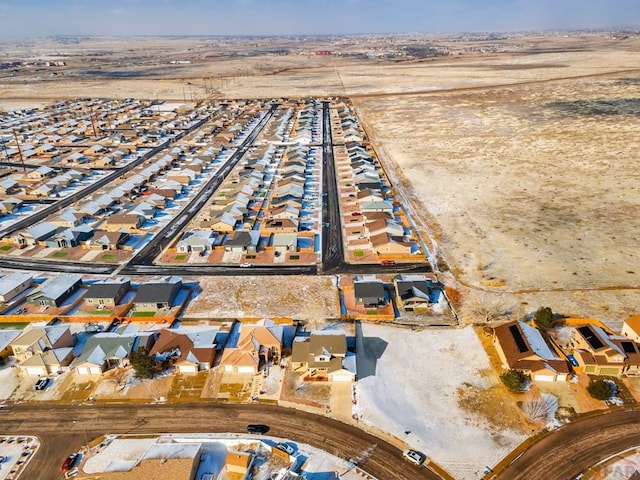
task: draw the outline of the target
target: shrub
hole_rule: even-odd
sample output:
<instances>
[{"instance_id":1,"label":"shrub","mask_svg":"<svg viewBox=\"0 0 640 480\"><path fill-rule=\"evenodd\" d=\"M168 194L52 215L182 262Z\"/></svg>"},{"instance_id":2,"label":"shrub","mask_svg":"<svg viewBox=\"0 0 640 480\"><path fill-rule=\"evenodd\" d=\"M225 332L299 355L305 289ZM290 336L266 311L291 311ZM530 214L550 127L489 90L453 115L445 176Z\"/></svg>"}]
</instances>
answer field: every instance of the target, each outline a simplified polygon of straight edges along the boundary
<instances>
[{"instance_id":1,"label":"shrub","mask_svg":"<svg viewBox=\"0 0 640 480\"><path fill-rule=\"evenodd\" d=\"M588 393L594 398L600 400L607 400L611 398L615 392L614 391L614 387L611 382L603 380L592 380L587 387Z\"/></svg>"},{"instance_id":2,"label":"shrub","mask_svg":"<svg viewBox=\"0 0 640 480\"><path fill-rule=\"evenodd\" d=\"M521 370L511 369L499 376L504 385L511 391L515 393L520 393L526 390L528 386L529 382L528 376L523 373Z\"/></svg>"}]
</instances>

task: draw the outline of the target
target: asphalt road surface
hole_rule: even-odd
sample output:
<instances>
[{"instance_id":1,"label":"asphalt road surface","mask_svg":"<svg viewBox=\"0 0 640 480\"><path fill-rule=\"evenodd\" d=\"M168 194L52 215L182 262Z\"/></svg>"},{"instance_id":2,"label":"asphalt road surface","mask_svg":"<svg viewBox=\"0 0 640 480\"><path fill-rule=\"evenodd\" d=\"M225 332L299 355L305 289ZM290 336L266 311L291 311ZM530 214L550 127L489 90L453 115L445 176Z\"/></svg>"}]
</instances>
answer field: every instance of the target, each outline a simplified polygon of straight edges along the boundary
<instances>
[{"instance_id":1,"label":"asphalt road surface","mask_svg":"<svg viewBox=\"0 0 640 480\"><path fill-rule=\"evenodd\" d=\"M551 433L531 446L496 476L488 475L485 479L516 480L570 480L600 461L627 449L640 445L640 410L630 410L601 414L576 420Z\"/></svg>"},{"instance_id":2,"label":"asphalt road surface","mask_svg":"<svg viewBox=\"0 0 640 480\"><path fill-rule=\"evenodd\" d=\"M403 459L401 450L386 442L354 427L329 418L300 411L267 405L231 405L215 403L143 405L136 404L59 406L41 405L18 405L5 408L0 411L0 432L9 435L38 435L43 445L28 466L22 478L42 480L57 480L61 478L60 466L68 455L93 439L105 433L123 434L170 433L246 432L246 425L250 423L264 423L270 426L270 435L312 445L344 459L356 458L373 445L377 445L371 457L358 466L380 480L401 480L436 479L441 478L425 466L414 466Z\"/></svg>"}]
</instances>

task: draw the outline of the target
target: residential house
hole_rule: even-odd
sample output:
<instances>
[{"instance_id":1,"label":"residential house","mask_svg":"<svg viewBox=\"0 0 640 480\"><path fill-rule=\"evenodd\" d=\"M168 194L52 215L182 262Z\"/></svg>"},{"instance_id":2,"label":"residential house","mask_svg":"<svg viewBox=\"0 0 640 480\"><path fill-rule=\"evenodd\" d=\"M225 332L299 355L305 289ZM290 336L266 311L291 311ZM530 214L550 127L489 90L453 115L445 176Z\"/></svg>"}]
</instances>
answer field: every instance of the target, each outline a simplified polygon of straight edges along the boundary
<instances>
[{"instance_id":1,"label":"residential house","mask_svg":"<svg viewBox=\"0 0 640 480\"><path fill-rule=\"evenodd\" d=\"M216 352L216 339L219 329L208 327L203 328L197 327L188 327L177 329L163 329L159 331L155 344L149 353L162 366L173 366L178 373L196 373L203 370L209 370L213 365Z\"/></svg>"},{"instance_id":2,"label":"residential house","mask_svg":"<svg viewBox=\"0 0 640 480\"><path fill-rule=\"evenodd\" d=\"M140 332L137 327L128 328L121 333L115 332L98 333L88 338L81 353L70 366L77 374L86 375L91 374L95 375L116 368L129 366L131 354L141 349L149 351L154 343L154 332Z\"/></svg>"},{"instance_id":3,"label":"residential house","mask_svg":"<svg viewBox=\"0 0 640 480\"><path fill-rule=\"evenodd\" d=\"M282 326L272 325L250 325L238 323L233 327L240 330L237 336L232 333L222 355L220 363L227 372L256 374L266 363L279 361L282 353L283 334L284 330Z\"/></svg>"},{"instance_id":4,"label":"residential house","mask_svg":"<svg viewBox=\"0 0 640 480\"><path fill-rule=\"evenodd\" d=\"M426 308L437 303L444 298L443 292L444 285L423 275L400 274L395 277L394 281L399 302L405 309L417 310Z\"/></svg>"},{"instance_id":5,"label":"residential house","mask_svg":"<svg viewBox=\"0 0 640 480\"><path fill-rule=\"evenodd\" d=\"M0 302L6 303L10 301L15 297L29 288L33 285L33 278L31 274L23 272L14 272L0 277Z\"/></svg>"},{"instance_id":6,"label":"residential house","mask_svg":"<svg viewBox=\"0 0 640 480\"><path fill-rule=\"evenodd\" d=\"M622 329L621 334L637 343L640 343L640 315L636 315L628 318L624 320Z\"/></svg>"},{"instance_id":7,"label":"residential house","mask_svg":"<svg viewBox=\"0 0 640 480\"><path fill-rule=\"evenodd\" d=\"M46 375L59 372L67 367L73 358L72 350L73 344L72 334L68 325L56 325L52 326L32 323L27 326L20 335L12 341L11 348L16 361L20 363L20 370L29 375Z\"/></svg>"},{"instance_id":8,"label":"residential house","mask_svg":"<svg viewBox=\"0 0 640 480\"><path fill-rule=\"evenodd\" d=\"M0 214L12 214L16 211L20 209L24 204L23 200L18 199L14 198L8 198L0 200Z\"/></svg>"},{"instance_id":9,"label":"residential house","mask_svg":"<svg viewBox=\"0 0 640 480\"><path fill-rule=\"evenodd\" d=\"M374 275L364 275L360 276L356 276L353 282L355 299L357 303L363 304L366 308L376 308L382 306L387 305L389 301L386 288L385 283Z\"/></svg>"},{"instance_id":10,"label":"residential house","mask_svg":"<svg viewBox=\"0 0 640 480\"><path fill-rule=\"evenodd\" d=\"M228 233L233 232L236 227L238 220L230 213L224 211L218 216L211 220L210 226L211 230L221 233Z\"/></svg>"},{"instance_id":11,"label":"residential house","mask_svg":"<svg viewBox=\"0 0 640 480\"><path fill-rule=\"evenodd\" d=\"M168 181L173 181L185 185L187 185L196 180L198 174L193 170L188 169L184 169L177 172L168 172L167 177Z\"/></svg>"},{"instance_id":12,"label":"residential house","mask_svg":"<svg viewBox=\"0 0 640 480\"><path fill-rule=\"evenodd\" d=\"M22 333L22 330L10 329L0 329L0 365L5 365L7 361L9 356L13 355L13 351L11 345L16 338Z\"/></svg>"},{"instance_id":13,"label":"residential house","mask_svg":"<svg viewBox=\"0 0 640 480\"><path fill-rule=\"evenodd\" d=\"M71 228L76 227L80 225L84 222L87 217L87 214L79 211L72 208L68 208L62 212L56 217L49 222L57 227Z\"/></svg>"},{"instance_id":14,"label":"residential house","mask_svg":"<svg viewBox=\"0 0 640 480\"><path fill-rule=\"evenodd\" d=\"M114 232L123 230L128 232L138 230L143 224L145 220L144 216L137 214L115 214L108 217L102 227L105 230L109 232Z\"/></svg>"},{"instance_id":15,"label":"residential house","mask_svg":"<svg viewBox=\"0 0 640 480\"><path fill-rule=\"evenodd\" d=\"M276 233L271 236L270 242L270 246L272 246L276 253L276 255L289 253L292 252L296 252L297 250L298 234Z\"/></svg>"},{"instance_id":16,"label":"residential house","mask_svg":"<svg viewBox=\"0 0 640 480\"><path fill-rule=\"evenodd\" d=\"M56 171L52 168L46 166L42 166L26 174L26 178L34 180L41 180L52 177L56 176Z\"/></svg>"},{"instance_id":17,"label":"residential house","mask_svg":"<svg viewBox=\"0 0 640 480\"><path fill-rule=\"evenodd\" d=\"M104 306L111 308L115 307L130 289L131 283L128 278L123 278L116 280L103 280L92 284L86 293L83 298L89 305Z\"/></svg>"},{"instance_id":18,"label":"residential house","mask_svg":"<svg viewBox=\"0 0 640 480\"><path fill-rule=\"evenodd\" d=\"M226 239L224 246L226 251L237 252L249 252L251 253L256 252L260 238L260 231L251 230L249 231L236 231L231 237Z\"/></svg>"},{"instance_id":19,"label":"residential house","mask_svg":"<svg viewBox=\"0 0 640 480\"><path fill-rule=\"evenodd\" d=\"M371 237L370 236L370 241L374 249L378 255L408 255L412 253L412 246L411 242L406 241L401 237L395 237L386 233L382 233Z\"/></svg>"},{"instance_id":20,"label":"residential house","mask_svg":"<svg viewBox=\"0 0 640 480\"><path fill-rule=\"evenodd\" d=\"M27 295L27 301L35 305L39 305L44 307L53 306L60 306L62 302L77 290L82 283L82 279L81 275L75 274L61 273L54 277L48 279L43 283L35 288L34 291Z\"/></svg>"},{"instance_id":21,"label":"residential house","mask_svg":"<svg viewBox=\"0 0 640 480\"><path fill-rule=\"evenodd\" d=\"M177 242L176 247L179 253L200 252L206 252L211 251L218 235L211 231L201 231L197 230L195 231L189 231L184 233L181 239Z\"/></svg>"},{"instance_id":22,"label":"residential house","mask_svg":"<svg viewBox=\"0 0 640 480\"><path fill-rule=\"evenodd\" d=\"M128 232L118 231L108 232L110 231L97 230L89 243L89 249L110 250L118 250L122 248L130 238L131 236Z\"/></svg>"},{"instance_id":23,"label":"residential house","mask_svg":"<svg viewBox=\"0 0 640 480\"><path fill-rule=\"evenodd\" d=\"M570 371L567 362L558 355L553 348L546 340L539 330L523 322L517 321L512 321L494 328L494 345L503 364L504 368L520 370L527 374L535 381L566 381Z\"/></svg>"},{"instance_id":24,"label":"residential house","mask_svg":"<svg viewBox=\"0 0 640 480\"><path fill-rule=\"evenodd\" d=\"M299 223L297 219L287 218L271 218L266 220L263 227L263 233L296 233L298 230Z\"/></svg>"},{"instance_id":25,"label":"residential house","mask_svg":"<svg viewBox=\"0 0 640 480\"><path fill-rule=\"evenodd\" d=\"M51 183L44 183L32 189L29 192L30 195L40 197L46 197L51 196L58 192L58 186Z\"/></svg>"},{"instance_id":26,"label":"residential house","mask_svg":"<svg viewBox=\"0 0 640 480\"><path fill-rule=\"evenodd\" d=\"M8 178L0 182L0 194L11 195L19 192L20 188L18 183L15 179Z\"/></svg>"},{"instance_id":27,"label":"residential house","mask_svg":"<svg viewBox=\"0 0 640 480\"><path fill-rule=\"evenodd\" d=\"M630 375L640 375L640 345L626 337L612 334L596 324L586 324L576 327L572 330L571 343L573 349L573 355L580 367L584 368L586 374L619 376L623 374Z\"/></svg>"},{"instance_id":28,"label":"residential house","mask_svg":"<svg viewBox=\"0 0 640 480\"><path fill-rule=\"evenodd\" d=\"M294 339L291 359L293 372L304 374L306 379L341 381L355 381L355 374L344 367L343 363L347 355L346 337L344 333L332 331L314 331L307 337L298 337Z\"/></svg>"},{"instance_id":29,"label":"residential house","mask_svg":"<svg viewBox=\"0 0 640 480\"><path fill-rule=\"evenodd\" d=\"M49 248L70 248L78 246L91 238L94 232L93 228L87 225L82 225L72 228L59 228L55 234L45 240L45 245Z\"/></svg>"},{"instance_id":30,"label":"residential house","mask_svg":"<svg viewBox=\"0 0 640 480\"><path fill-rule=\"evenodd\" d=\"M19 232L12 238L14 243L20 247L37 245L42 243L45 240L56 233L57 227L51 223L47 222L42 222L31 227L23 232Z\"/></svg>"},{"instance_id":31,"label":"residential house","mask_svg":"<svg viewBox=\"0 0 640 480\"><path fill-rule=\"evenodd\" d=\"M139 286L137 292L134 302L134 310L139 311L148 311L153 312L163 310L169 310L173 305L173 303L182 287L182 280L178 277L172 276L159 281L145 283Z\"/></svg>"}]
</instances>

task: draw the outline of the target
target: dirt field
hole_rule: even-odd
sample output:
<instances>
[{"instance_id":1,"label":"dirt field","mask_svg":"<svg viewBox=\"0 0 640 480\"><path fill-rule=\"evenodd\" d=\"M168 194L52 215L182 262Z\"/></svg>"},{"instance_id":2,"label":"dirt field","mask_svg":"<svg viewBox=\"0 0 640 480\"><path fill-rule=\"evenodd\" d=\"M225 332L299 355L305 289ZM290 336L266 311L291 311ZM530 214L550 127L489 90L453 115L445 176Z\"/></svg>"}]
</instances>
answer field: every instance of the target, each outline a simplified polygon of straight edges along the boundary
<instances>
[{"instance_id":1,"label":"dirt field","mask_svg":"<svg viewBox=\"0 0 640 480\"><path fill-rule=\"evenodd\" d=\"M402 40L365 38L294 41L195 39L79 39L78 43L39 39L18 44L0 44L0 62L15 59L63 59L67 65L56 69L28 68L0 74L0 105L6 108L47 100L85 96L157 98L175 100L326 95L351 95L381 158L397 168L389 176L405 186L418 223L437 243L441 267L450 266L452 282L461 289L466 304L500 302L506 312L524 314L544 305L570 316L596 316L616 328L628 314L637 313L640 283L637 216L640 199L636 168L640 77L640 38L597 33L560 36L513 36L496 40L422 37L410 41L441 46L449 55L436 58L385 57L384 52L403 52ZM230 288L224 300L235 299L230 306L202 296L194 306L197 315L240 312L260 317L292 296L284 294L274 301L253 298L253 291L266 285L254 279L250 284ZM322 299L319 310L330 316L334 310ZM478 320L465 308L460 312L465 320ZM329 49L334 55L314 55L320 49ZM293 301L296 308L305 309L309 303Z\"/></svg>"}]
</instances>

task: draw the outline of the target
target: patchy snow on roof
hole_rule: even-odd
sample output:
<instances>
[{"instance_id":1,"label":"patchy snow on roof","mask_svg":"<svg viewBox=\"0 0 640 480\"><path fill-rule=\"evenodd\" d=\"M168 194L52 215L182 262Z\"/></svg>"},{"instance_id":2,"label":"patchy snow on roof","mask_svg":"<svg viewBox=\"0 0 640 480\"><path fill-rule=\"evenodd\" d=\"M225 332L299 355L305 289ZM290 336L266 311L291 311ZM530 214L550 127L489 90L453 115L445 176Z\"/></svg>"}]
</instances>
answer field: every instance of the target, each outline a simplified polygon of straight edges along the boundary
<instances>
[{"instance_id":1,"label":"patchy snow on roof","mask_svg":"<svg viewBox=\"0 0 640 480\"><path fill-rule=\"evenodd\" d=\"M541 332L537 329L523 322L519 322L521 329L532 349L537 355L546 360L558 360L560 359L546 342L542 336Z\"/></svg>"}]
</instances>

